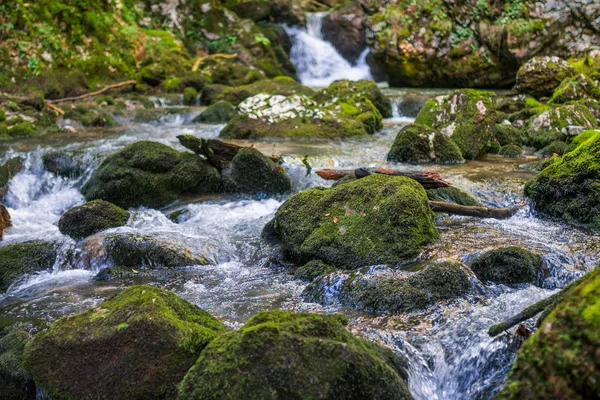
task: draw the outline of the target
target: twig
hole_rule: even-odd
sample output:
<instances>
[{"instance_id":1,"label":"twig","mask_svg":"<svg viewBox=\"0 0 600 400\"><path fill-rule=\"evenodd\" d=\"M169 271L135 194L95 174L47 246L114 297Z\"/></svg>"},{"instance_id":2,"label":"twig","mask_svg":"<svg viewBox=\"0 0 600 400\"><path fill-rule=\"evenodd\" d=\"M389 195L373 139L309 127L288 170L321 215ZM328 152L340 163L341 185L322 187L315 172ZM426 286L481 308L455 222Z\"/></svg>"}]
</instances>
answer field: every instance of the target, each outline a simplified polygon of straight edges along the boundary
<instances>
[{"instance_id":1,"label":"twig","mask_svg":"<svg viewBox=\"0 0 600 400\"><path fill-rule=\"evenodd\" d=\"M229 54L217 53L215 54L199 57L194 64L192 70L194 72L196 72L203 61L208 58L227 58L225 59L236 58L238 55L238 53Z\"/></svg>"},{"instance_id":2,"label":"twig","mask_svg":"<svg viewBox=\"0 0 600 400\"><path fill-rule=\"evenodd\" d=\"M46 105L50 108L57 112L61 115L64 115L65 113L65 111L58 107L47 101L46 100Z\"/></svg>"},{"instance_id":3,"label":"twig","mask_svg":"<svg viewBox=\"0 0 600 400\"><path fill-rule=\"evenodd\" d=\"M109 90L129 85L135 84L137 83L136 79L127 81L115 84L109 85L100 90L79 96L55 100L49 100L46 102L55 104L60 103L80 100L99 95Z\"/></svg>"}]
</instances>

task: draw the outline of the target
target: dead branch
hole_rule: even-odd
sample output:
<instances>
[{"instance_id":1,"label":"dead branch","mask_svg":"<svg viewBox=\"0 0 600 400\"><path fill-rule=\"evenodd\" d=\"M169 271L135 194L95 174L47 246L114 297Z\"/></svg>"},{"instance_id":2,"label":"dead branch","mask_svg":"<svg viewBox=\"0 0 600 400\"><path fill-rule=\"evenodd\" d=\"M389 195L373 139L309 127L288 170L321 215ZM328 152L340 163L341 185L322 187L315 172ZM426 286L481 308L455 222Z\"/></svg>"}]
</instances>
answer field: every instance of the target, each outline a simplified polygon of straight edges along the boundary
<instances>
[{"instance_id":1,"label":"dead branch","mask_svg":"<svg viewBox=\"0 0 600 400\"><path fill-rule=\"evenodd\" d=\"M96 96L101 94L109 90L129 85L135 84L137 83L136 79L123 82L106 86L103 89L93 92L79 96L71 97L55 100L47 100L47 103L51 103L55 104L72 101L76 101Z\"/></svg>"}]
</instances>

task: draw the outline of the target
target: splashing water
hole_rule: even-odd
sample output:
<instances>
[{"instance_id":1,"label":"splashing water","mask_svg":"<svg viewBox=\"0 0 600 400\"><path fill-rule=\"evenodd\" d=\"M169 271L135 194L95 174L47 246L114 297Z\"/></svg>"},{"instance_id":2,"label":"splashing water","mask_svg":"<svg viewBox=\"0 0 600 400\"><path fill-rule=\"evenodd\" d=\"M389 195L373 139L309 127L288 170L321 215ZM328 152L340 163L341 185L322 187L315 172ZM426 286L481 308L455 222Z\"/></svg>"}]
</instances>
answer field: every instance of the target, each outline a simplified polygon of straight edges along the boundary
<instances>
[{"instance_id":1,"label":"splashing water","mask_svg":"<svg viewBox=\"0 0 600 400\"><path fill-rule=\"evenodd\" d=\"M323 20L328 13L310 13L306 15L307 21L306 29L291 27L285 27L286 31L293 39L293 46L290 52L290 59L296 67L298 77L303 84L312 87L325 87L336 80L347 79L354 81L364 79L373 79L366 58L369 52L368 47L363 51L354 66L342 57L332 44L324 40L321 31Z\"/></svg>"}]
</instances>

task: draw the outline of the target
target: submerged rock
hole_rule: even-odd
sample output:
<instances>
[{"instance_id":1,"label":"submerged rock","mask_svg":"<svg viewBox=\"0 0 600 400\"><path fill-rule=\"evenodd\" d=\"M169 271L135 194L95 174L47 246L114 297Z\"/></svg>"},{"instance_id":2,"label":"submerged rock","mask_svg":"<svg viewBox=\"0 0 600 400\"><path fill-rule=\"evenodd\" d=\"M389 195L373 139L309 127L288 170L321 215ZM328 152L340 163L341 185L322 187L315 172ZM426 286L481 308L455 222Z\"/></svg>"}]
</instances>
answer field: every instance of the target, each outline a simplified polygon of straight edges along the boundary
<instances>
[{"instance_id":1,"label":"submerged rock","mask_svg":"<svg viewBox=\"0 0 600 400\"><path fill-rule=\"evenodd\" d=\"M398 133L387 156L387 161L392 161L419 164L432 162L445 163L459 163L464 162L460 149L451 138L425 126L415 124L411 124L404 127Z\"/></svg>"},{"instance_id":2,"label":"submerged rock","mask_svg":"<svg viewBox=\"0 0 600 400\"><path fill-rule=\"evenodd\" d=\"M32 337L27 331L18 325L0 329L0 399L5 399L36 400L36 390L35 385L28 374L25 370L23 365L25 349L26 344L31 341Z\"/></svg>"},{"instance_id":3,"label":"submerged rock","mask_svg":"<svg viewBox=\"0 0 600 400\"><path fill-rule=\"evenodd\" d=\"M489 251L474 259L471 265L471 269L482 282L490 281L496 283L506 284L535 283L539 273L543 270L544 266L542 259L539 255L518 247L506 247Z\"/></svg>"},{"instance_id":4,"label":"submerged rock","mask_svg":"<svg viewBox=\"0 0 600 400\"><path fill-rule=\"evenodd\" d=\"M438 232L433 222L434 215L428 204L427 195L422 186L415 181L404 177L393 177L381 175L372 175L364 178L328 189L320 188L308 189L292 196L279 208L274 219L274 229L284 243L291 258L298 263L304 263L316 259L340 268L356 268L377 264L397 264L409 257L418 254L423 246L438 239Z\"/></svg>"},{"instance_id":5,"label":"submerged rock","mask_svg":"<svg viewBox=\"0 0 600 400\"><path fill-rule=\"evenodd\" d=\"M541 323L539 329L520 349L515 363L510 371L505 385L496 398L501 399L549 398L566 399L590 399L597 398L600 391L600 369L599 364L600 334L600 268L596 268L584 282L570 290L556 307Z\"/></svg>"},{"instance_id":6,"label":"submerged rock","mask_svg":"<svg viewBox=\"0 0 600 400\"><path fill-rule=\"evenodd\" d=\"M280 311L261 312L251 318L241 329L222 335L209 344L180 384L179 400L207 398L222 399L239 399L244 398L267 399L299 398L324 399L412 399L406 385L407 373L407 361L388 350L354 336L342 325L338 316Z\"/></svg>"},{"instance_id":7,"label":"submerged rock","mask_svg":"<svg viewBox=\"0 0 600 400\"><path fill-rule=\"evenodd\" d=\"M213 124L224 123L229 121L236 115L236 111L234 106L229 103L225 101L219 101L209 107L194 119L193 122L200 123L206 123Z\"/></svg>"},{"instance_id":8,"label":"submerged rock","mask_svg":"<svg viewBox=\"0 0 600 400\"><path fill-rule=\"evenodd\" d=\"M575 69L568 63L564 60L558 57L553 57L543 56L541 57L534 57L521 66L517 74L516 83L514 88L518 93L527 94L537 98L552 96L553 92L561 83L564 79L576 75Z\"/></svg>"},{"instance_id":9,"label":"submerged rock","mask_svg":"<svg viewBox=\"0 0 600 400\"><path fill-rule=\"evenodd\" d=\"M222 323L203 310L166 290L145 286L133 286L106 300L97 307L83 313L61 319L53 323L49 330L38 335L27 348L25 359L26 370L32 375L37 385L43 389L53 398L68 398L87 399L94 398L127 399L175 399L178 384L209 342L225 331Z\"/></svg>"},{"instance_id":10,"label":"submerged rock","mask_svg":"<svg viewBox=\"0 0 600 400\"><path fill-rule=\"evenodd\" d=\"M495 93L466 89L462 89L454 92L448 96L429 101L423 106L414 123L429 127L452 139L459 147L465 159L473 159L483 154L492 132L496 117L495 103L496 97Z\"/></svg>"},{"instance_id":11,"label":"submerged rock","mask_svg":"<svg viewBox=\"0 0 600 400\"><path fill-rule=\"evenodd\" d=\"M37 240L0 247L0 293L5 292L14 280L25 274L31 274L49 269L53 267L57 254L55 248L54 243Z\"/></svg>"},{"instance_id":12,"label":"submerged rock","mask_svg":"<svg viewBox=\"0 0 600 400\"><path fill-rule=\"evenodd\" d=\"M191 153L177 151L165 145L155 142L141 141L132 144L106 158L97 170L83 187L82 192L88 201L98 199L105 200L124 208L143 206L152 207L163 207L176 200L181 193L212 193L218 190L220 178L218 171L204 160Z\"/></svg>"},{"instance_id":13,"label":"submerged rock","mask_svg":"<svg viewBox=\"0 0 600 400\"><path fill-rule=\"evenodd\" d=\"M600 135L596 135L583 143L573 151L566 154L546 168L537 176L525 184L525 193L533 202L536 210L547 215L564 219L565 221L587 224L596 229L600 229Z\"/></svg>"},{"instance_id":14,"label":"submerged rock","mask_svg":"<svg viewBox=\"0 0 600 400\"><path fill-rule=\"evenodd\" d=\"M526 144L538 149L542 148L557 140L565 141L568 136L569 128L576 127L581 127L581 130L591 129L597 126L597 120L591 113L587 107L580 105L565 105L553 109L549 109L542 111L534 117L529 120L525 128L526 132Z\"/></svg>"},{"instance_id":15,"label":"submerged rock","mask_svg":"<svg viewBox=\"0 0 600 400\"><path fill-rule=\"evenodd\" d=\"M60 232L71 237L76 240L81 239L107 229L122 226L126 224L130 216L129 212L111 203L101 200L95 200L84 204L71 208L61 216L58 225Z\"/></svg>"},{"instance_id":16,"label":"submerged rock","mask_svg":"<svg viewBox=\"0 0 600 400\"><path fill-rule=\"evenodd\" d=\"M259 151L253 148L241 148L234 157L229 167L222 171L222 178L225 191L233 193L255 194L266 195L282 194L291 190L291 181L289 177L283 169Z\"/></svg>"}]
</instances>

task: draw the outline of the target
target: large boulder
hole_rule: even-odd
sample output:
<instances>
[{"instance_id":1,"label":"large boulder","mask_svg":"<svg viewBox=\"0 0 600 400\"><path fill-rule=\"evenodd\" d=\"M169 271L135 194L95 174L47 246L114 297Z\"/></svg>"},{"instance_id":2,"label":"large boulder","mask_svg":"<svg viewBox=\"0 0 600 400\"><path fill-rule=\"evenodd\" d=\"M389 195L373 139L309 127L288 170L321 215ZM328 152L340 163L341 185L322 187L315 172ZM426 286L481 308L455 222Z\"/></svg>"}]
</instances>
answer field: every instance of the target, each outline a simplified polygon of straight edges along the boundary
<instances>
[{"instance_id":1,"label":"large boulder","mask_svg":"<svg viewBox=\"0 0 600 400\"><path fill-rule=\"evenodd\" d=\"M240 193L263 196L277 194L282 194L291 190L291 181L289 177L281 167L277 165L270 159L254 148L241 148L234 157L229 167L222 171L223 186L225 191L233 193Z\"/></svg>"},{"instance_id":2,"label":"large boulder","mask_svg":"<svg viewBox=\"0 0 600 400\"><path fill-rule=\"evenodd\" d=\"M323 19L322 28L322 34L324 39L333 44L337 51L347 60L351 63L355 63L367 46L366 41L366 15L360 3L356 2L350 2L331 12Z\"/></svg>"},{"instance_id":3,"label":"large boulder","mask_svg":"<svg viewBox=\"0 0 600 400\"><path fill-rule=\"evenodd\" d=\"M540 57L534 57L521 66L517 74L516 83L514 89L518 93L530 95L536 98L546 97L550 97L564 79L576 75L576 70L568 63L564 60L558 57L553 57L544 56Z\"/></svg>"},{"instance_id":4,"label":"large boulder","mask_svg":"<svg viewBox=\"0 0 600 400\"><path fill-rule=\"evenodd\" d=\"M495 106L496 94L489 92L485 92L469 89L460 89L447 96L428 101L423 107L416 118L415 123L429 127L452 139L459 147L465 159L473 159L485 153L486 148L495 124L496 114Z\"/></svg>"},{"instance_id":5,"label":"large boulder","mask_svg":"<svg viewBox=\"0 0 600 400\"><path fill-rule=\"evenodd\" d=\"M587 224L596 229L600 229L600 135L596 135L583 143L573 151L564 155L561 159L553 163L525 185L525 193L533 202L536 210L547 215L578 223Z\"/></svg>"},{"instance_id":6,"label":"large boulder","mask_svg":"<svg viewBox=\"0 0 600 400\"><path fill-rule=\"evenodd\" d=\"M354 336L344 327L337 316L279 311L261 312L252 318L240 329L220 336L207 346L180 385L179 400L198 399L333 399L408 399L412 398L406 384L406 361L388 350Z\"/></svg>"},{"instance_id":7,"label":"large boulder","mask_svg":"<svg viewBox=\"0 0 600 400\"><path fill-rule=\"evenodd\" d=\"M583 100L600 100L600 89L596 83L591 78L584 74L578 74L577 76L565 78L557 89L554 92L550 101L552 103L560 104L572 101Z\"/></svg>"},{"instance_id":8,"label":"large boulder","mask_svg":"<svg viewBox=\"0 0 600 400\"><path fill-rule=\"evenodd\" d=\"M261 94L289 96L296 95L310 96L314 93L310 88L306 87L289 77L279 77L269 80L262 80L246 85L234 87L219 85L209 85L204 88L200 96L201 105L211 105L221 101L226 101L235 106L239 104L246 99Z\"/></svg>"},{"instance_id":9,"label":"large boulder","mask_svg":"<svg viewBox=\"0 0 600 400\"><path fill-rule=\"evenodd\" d=\"M508 284L531 283L535 283L544 266L542 259L539 255L518 247L507 247L492 250L485 253L472 260L471 269L480 280L484 282L490 281L496 283Z\"/></svg>"},{"instance_id":10,"label":"large boulder","mask_svg":"<svg viewBox=\"0 0 600 400\"><path fill-rule=\"evenodd\" d=\"M38 335L27 348L25 356L25 367L37 384L53 398L66 398L89 399L95 398L126 399L175 399L177 391L177 385L209 342L225 331L223 324L206 312L166 290L145 286L133 286L106 300L97 307L83 313L61 319L53 323L48 331Z\"/></svg>"},{"instance_id":11,"label":"large boulder","mask_svg":"<svg viewBox=\"0 0 600 400\"><path fill-rule=\"evenodd\" d=\"M356 268L377 264L397 264L406 259L419 253L423 246L438 239L438 232L433 222L434 215L428 204L426 192L420 184L408 178L379 175L373 175L328 189L318 188L306 190L291 197L279 208L274 219L274 230L284 243L291 258L298 263L305 263L315 258L340 268Z\"/></svg>"},{"instance_id":12,"label":"large boulder","mask_svg":"<svg viewBox=\"0 0 600 400\"><path fill-rule=\"evenodd\" d=\"M106 158L97 170L83 187L82 192L88 201L99 199L105 200L124 208L143 206L152 207L163 207L176 200L181 193L211 193L217 191L220 179L218 171L204 160L191 153L177 151L165 145L155 142L141 141L132 144Z\"/></svg>"},{"instance_id":13,"label":"large boulder","mask_svg":"<svg viewBox=\"0 0 600 400\"><path fill-rule=\"evenodd\" d=\"M556 140L566 141L569 135L570 129L577 127L581 131L593 128L597 126L597 121L588 108L581 105L576 104L574 105L564 105L556 108L546 109L530 119L525 126L525 140L526 144L537 149L543 148Z\"/></svg>"},{"instance_id":14,"label":"large boulder","mask_svg":"<svg viewBox=\"0 0 600 400\"><path fill-rule=\"evenodd\" d=\"M225 123L231 120L236 114L235 107L231 104L225 101L220 101L210 106L194 119L193 122L201 123L216 124L221 123Z\"/></svg>"},{"instance_id":15,"label":"large boulder","mask_svg":"<svg viewBox=\"0 0 600 400\"><path fill-rule=\"evenodd\" d=\"M26 344L31 341L32 336L24 327L17 325L0 329L0 399L5 399L36 400L36 390L35 385L25 370L23 365L25 348Z\"/></svg>"},{"instance_id":16,"label":"large boulder","mask_svg":"<svg viewBox=\"0 0 600 400\"><path fill-rule=\"evenodd\" d=\"M361 80L357 81L343 80L338 80L329 85L329 87L317 92L313 95L313 99L320 103L334 102L340 100L348 104L354 104L363 102L364 97L373 104L381 114L383 118L388 118L392 116L392 107L390 99L386 97L374 81L370 80Z\"/></svg>"},{"instance_id":17,"label":"large boulder","mask_svg":"<svg viewBox=\"0 0 600 400\"><path fill-rule=\"evenodd\" d=\"M58 225L60 232L71 237L76 240L81 239L101 231L112 228L122 226L126 224L130 216L129 212L111 203L101 200L96 200L71 208L61 216Z\"/></svg>"},{"instance_id":18,"label":"large boulder","mask_svg":"<svg viewBox=\"0 0 600 400\"><path fill-rule=\"evenodd\" d=\"M600 392L600 268L596 268L582 283L571 289L565 295L562 300L546 318L539 323L539 329L519 350L517 359L509 374L505 385L496 398L504 400L515 399L597 399Z\"/></svg>"},{"instance_id":19,"label":"large boulder","mask_svg":"<svg viewBox=\"0 0 600 400\"><path fill-rule=\"evenodd\" d=\"M47 270L53 267L57 255L54 243L36 240L0 247L0 293L5 292L14 280L23 275L27 274L31 274Z\"/></svg>"},{"instance_id":20,"label":"large boulder","mask_svg":"<svg viewBox=\"0 0 600 400\"><path fill-rule=\"evenodd\" d=\"M414 124L410 124L402 128L398 133L387 156L387 161L392 161L410 163L414 164L435 162L440 163L460 163L464 161L460 150L451 138L436 131L426 126Z\"/></svg>"}]
</instances>

